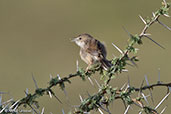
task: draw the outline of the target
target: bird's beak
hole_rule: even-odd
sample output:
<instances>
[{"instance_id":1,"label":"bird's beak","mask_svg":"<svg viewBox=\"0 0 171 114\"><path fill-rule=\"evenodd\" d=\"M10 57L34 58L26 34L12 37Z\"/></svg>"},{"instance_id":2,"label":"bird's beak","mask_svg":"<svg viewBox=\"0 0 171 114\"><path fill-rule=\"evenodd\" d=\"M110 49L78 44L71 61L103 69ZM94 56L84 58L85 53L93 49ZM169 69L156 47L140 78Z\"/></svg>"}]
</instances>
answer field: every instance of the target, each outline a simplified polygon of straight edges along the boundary
<instances>
[{"instance_id":1,"label":"bird's beak","mask_svg":"<svg viewBox=\"0 0 171 114\"><path fill-rule=\"evenodd\" d=\"M70 41L73 42L74 42L78 39L76 38L75 38Z\"/></svg>"}]
</instances>

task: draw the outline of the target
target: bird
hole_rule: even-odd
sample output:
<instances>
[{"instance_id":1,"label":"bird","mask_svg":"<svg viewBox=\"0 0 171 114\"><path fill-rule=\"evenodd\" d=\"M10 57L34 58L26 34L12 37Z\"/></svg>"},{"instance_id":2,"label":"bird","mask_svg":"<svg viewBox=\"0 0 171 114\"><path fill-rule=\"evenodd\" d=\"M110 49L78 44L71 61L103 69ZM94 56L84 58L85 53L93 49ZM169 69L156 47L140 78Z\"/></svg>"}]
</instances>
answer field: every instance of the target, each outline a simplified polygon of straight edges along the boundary
<instances>
[{"instance_id":1,"label":"bird","mask_svg":"<svg viewBox=\"0 0 171 114\"><path fill-rule=\"evenodd\" d=\"M98 62L102 63L101 64L101 66L104 70L108 70L112 65L110 61L106 59L107 53L106 49L103 43L102 43L98 40L94 38L90 34L84 33L85 34L81 34L77 36L77 37L72 40L72 42L75 42L80 48L80 55L82 60L87 64L88 64L87 68L86 69L87 72L91 67L94 64Z\"/></svg>"}]
</instances>

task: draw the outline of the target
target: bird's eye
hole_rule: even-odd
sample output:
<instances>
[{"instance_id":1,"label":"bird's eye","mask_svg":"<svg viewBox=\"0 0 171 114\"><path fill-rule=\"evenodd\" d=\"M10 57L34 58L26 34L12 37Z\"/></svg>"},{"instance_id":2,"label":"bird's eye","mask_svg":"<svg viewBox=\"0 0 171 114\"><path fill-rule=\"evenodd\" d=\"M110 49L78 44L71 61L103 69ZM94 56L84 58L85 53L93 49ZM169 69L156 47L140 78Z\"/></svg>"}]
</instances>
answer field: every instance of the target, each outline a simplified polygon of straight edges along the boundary
<instances>
[{"instance_id":1,"label":"bird's eye","mask_svg":"<svg viewBox=\"0 0 171 114\"><path fill-rule=\"evenodd\" d=\"M80 36L79 40L83 39L81 38Z\"/></svg>"}]
</instances>

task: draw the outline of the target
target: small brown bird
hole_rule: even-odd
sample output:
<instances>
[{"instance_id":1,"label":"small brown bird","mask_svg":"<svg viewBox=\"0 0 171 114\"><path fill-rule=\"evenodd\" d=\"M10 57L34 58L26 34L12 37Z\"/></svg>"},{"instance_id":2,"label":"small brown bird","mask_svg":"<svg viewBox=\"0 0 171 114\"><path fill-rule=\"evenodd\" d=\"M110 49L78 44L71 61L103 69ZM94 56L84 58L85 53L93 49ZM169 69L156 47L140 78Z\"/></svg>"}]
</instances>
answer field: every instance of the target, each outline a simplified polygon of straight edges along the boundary
<instances>
[{"instance_id":1,"label":"small brown bird","mask_svg":"<svg viewBox=\"0 0 171 114\"><path fill-rule=\"evenodd\" d=\"M105 46L99 41L93 38L91 35L87 34L82 34L80 35L74 39L72 41L76 43L80 48L80 53L81 59L87 63L88 64L87 71L88 71L91 66L92 65L98 62L100 62L103 69L104 68L106 70L110 68L112 64L111 63L111 62L106 59L106 56L107 54Z\"/></svg>"}]
</instances>

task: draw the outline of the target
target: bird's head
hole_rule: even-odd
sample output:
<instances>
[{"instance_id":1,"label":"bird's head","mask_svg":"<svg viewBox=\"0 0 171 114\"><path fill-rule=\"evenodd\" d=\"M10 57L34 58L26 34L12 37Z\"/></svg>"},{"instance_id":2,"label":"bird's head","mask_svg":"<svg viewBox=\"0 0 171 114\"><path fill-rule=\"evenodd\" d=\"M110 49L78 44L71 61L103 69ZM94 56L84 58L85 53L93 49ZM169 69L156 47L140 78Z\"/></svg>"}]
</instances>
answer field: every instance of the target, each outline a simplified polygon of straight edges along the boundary
<instances>
[{"instance_id":1,"label":"bird's head","mask_svg":"<svg viewBox=\"0 0 171 114\"><path fill-rule=\"evenodd\" d=\"M83 48L87 45L88 45L91 40L93 37L91 35L87 34L82 34L78 36L72 40L74 42L79 46L82 48Z\"/></svg>"}]
</instances>

